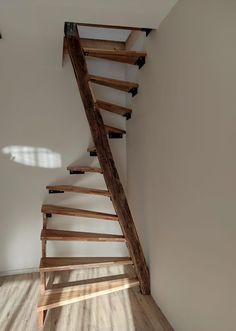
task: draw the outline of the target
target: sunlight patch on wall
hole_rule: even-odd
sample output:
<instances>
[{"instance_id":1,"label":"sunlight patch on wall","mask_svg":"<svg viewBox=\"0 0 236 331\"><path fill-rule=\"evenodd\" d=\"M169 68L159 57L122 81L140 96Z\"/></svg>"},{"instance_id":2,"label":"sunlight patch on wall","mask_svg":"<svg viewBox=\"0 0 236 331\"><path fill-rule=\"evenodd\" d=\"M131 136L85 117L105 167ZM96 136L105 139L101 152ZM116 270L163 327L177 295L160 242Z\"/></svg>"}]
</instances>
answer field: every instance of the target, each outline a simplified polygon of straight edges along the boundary
<instances>
[{"instance_id":1,"label":"sunlight patch on wall","mask_svg":"<svg viewBox=\"0 0 236 331\"><path fill-rule=\"evenodd\" d=\"M49 149L41 147L21 146L7 146L2 149L2 153L10 156L10 159L15 162L18 163L28 166L38 167L45 168L59 168L62 166L61 155Z\"/></svg>"}]
</instances>

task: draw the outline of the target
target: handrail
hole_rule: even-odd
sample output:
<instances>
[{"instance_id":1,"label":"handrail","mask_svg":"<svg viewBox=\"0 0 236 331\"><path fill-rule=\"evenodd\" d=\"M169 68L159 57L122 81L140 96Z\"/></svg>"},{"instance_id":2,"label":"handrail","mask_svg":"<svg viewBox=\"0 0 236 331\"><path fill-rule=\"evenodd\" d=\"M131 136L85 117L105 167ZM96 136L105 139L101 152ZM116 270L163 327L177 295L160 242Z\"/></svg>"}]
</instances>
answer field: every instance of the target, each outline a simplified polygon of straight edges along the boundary
<instances>
[{"instance_id":1,"label":"handrail","mask_svg":"<svg viewBox=\"0 0 236 331\"><path fill-rule=\"evenodd\" d=\"M135 268L140 285L141 292L144 294L150 294L150 281L149 272L138 236L135 226L128 204L123 187L120 180L110 148L102 117L98 108L96 107L94 98L89 85L88 72L86 62L81 44L79 35L76 23L65 23L65 37L69 55L71 60L84 107L90 128L92 136L96 149L97 154L107 187L111 195L112 201L120 223L122 230L127 241L127 245Z\"/></svg>"}]
</instances>

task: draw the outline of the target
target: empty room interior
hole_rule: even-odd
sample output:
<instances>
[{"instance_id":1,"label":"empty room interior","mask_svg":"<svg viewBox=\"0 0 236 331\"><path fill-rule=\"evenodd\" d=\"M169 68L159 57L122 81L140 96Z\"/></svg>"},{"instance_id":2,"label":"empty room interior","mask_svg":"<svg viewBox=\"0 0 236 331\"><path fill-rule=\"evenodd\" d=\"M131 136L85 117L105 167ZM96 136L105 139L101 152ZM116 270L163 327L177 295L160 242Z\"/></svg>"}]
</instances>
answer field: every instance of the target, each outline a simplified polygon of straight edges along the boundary
<instances>
[{"instance_id":1,"label":"empty room interior","mask_svg":"<svg viewBox=\"0 0 236 331\"><path fill-rule=\"evenodd\" d=\"M236 106L236 0L230 0L56 0L0 0L0 273L0 331L236 331L236 287Z\"/></svg>"}]
</instances>

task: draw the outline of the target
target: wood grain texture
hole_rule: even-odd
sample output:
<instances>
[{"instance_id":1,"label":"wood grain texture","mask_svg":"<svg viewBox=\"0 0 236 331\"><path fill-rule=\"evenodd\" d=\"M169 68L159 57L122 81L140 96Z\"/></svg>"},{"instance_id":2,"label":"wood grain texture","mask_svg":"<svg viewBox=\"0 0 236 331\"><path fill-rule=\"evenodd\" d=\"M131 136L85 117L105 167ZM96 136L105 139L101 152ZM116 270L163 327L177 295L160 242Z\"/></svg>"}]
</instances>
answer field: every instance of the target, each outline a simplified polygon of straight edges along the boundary
<instances>
[{"instance_id":1,"label":"wood grain texture","mask_svg":"<svg viewBox=\"0 0 236 331\"><path fill-rule=\"evenodd\" d=\"M38 312L38 327L39 329L43 328L43 327L45 320L47 312L47 310L42 311Z\"/></svg>"},{"instance_id":2,"label":"wood grain texture","mask_svg":"<svg viewBox=\"0 0 236 331\"><path fill-rule=\"evenodd\" d=\"M76 281L72 281L53 284L53 283L48 286L43 296L45 295L57 293L61 293L69 292L80 291L81 294L85 291L93 292L95 288L96 291L102 288L106 287L108 290L114 286L119 286L127 283L132 280L136 280L136 285L139 285L137 278L130 278L128 275L124 274L117 274L119 275L114 275L102 277L92 278Z\"/></svg>"},{"instance_id":3,"label":"wood grain texture","mask_svg":"<svg viewBox=\"0 0 236 331\"><path fill-rule=\"evenodd\" d=\"M150 278L148 269L142 249L135 226L129 207L122 184L121 183L109 145L103 121L99 109L95 107L94 101L90 89L88 82L92 78L88 74L86 62L79 39L79 35L75 24L71 25L67 25L65 30L68 49L75 74L88 121L98 157L103 172L107 187L112 197L112 201L120 222L121 227L127 241L127 245L129 249L131 257L134 263L135 269L140 283L140 287L143 294L150 294Z\"/></svg>"},{"instance_id":4,"label":"wood grain texture","mask_svg":"<svg viewBox=\"0 0 236 331\"><path fill-rule=\"evenodd\" d=\"M101 39L82 38L80 38L82 47L89 48L99 49L116 50L125 50L126 43L122 41L107 40ZM65 38L64 39L64 53L66 54L68 53L67 46Z\"/></svg>"},{"instance_id":5,"label":"wood grain texture","mask_svg":"<svg viewBox=\"0 0 236 331\"><path fill-rule=\"evenodd\" d=\"M132 113L132 109L125 107L117 105L115 105L115 104L100 100L97 100L95 106L100 109L101 109L124 116Z\"/></svg>"},{"instance_id":6,"label":"wood grain texture","mask_svg":"<svg viewBox=\"0 0 236 331\"><path fill-rule=\"evenodd\" d=\"M125 290L112 293L58 308L50 310L47 315L44 326L43 331L99 331L165 331L174 331L151 296L142 296L138 287L133 287ZM0 304L1 310L0 319L1 331L36 331L38 328L38 314L36 309L37 305L39 290L39 273L30 273L28 274L0 277ZM113 266L104 268L81 269L73 271L53 274L53 282L55 283L107 276L124 272L128 273L127 268L132 270L132 267ZM133 277L131 272L130 277Z\"/></svg>"},{"instance_id":7,"label":"wood grain texture","mask_svg":"<svg viewBox=\"0 0 236 331\"><path fill-rule=\"evenodd\" d=\"M41 240L46 241L44 240L65 241L83 241L104 242L124 242L126 241L124 237L125 236L119 235L106 234L98 233L80 232L74 231L65 231L61 230L43 229L41 233Z\"/></svg>"},{"instance_id":8,"label":"wood grain texture","mask_svg":"<svg viewBox=\"0 0 236 331\"><path fill-rule=\"evenodd\" d=\"M81 166L74 164L76 165L71 165L67 167L67 170L73 171L94 173L98 173L102 174L103 173L101 168L95 167Z\"/></svg>"},{"instance_id":9,"label":"wood grain texture","mask_svg":"<svg viewBox=\"0 0 236 331\"><path fill-rule=\"evenodd\" d=\"M72 216L90 218L100 219L114 221L118 221L118 216L113 214L104 213L100 212L92 211L85 210L59 206L55 205L43 205L41 210L43 213L50 214L56 214L61 215Z\"/></svg>"},{"instance_id":10,"label":"wood grain texture","mask_svg":"<svg viewBox=\"0 0 236 331\"><path fill-rule=\"evenodd\" d=\"M109 87L126 92L130 92L133 88L138 88L138 84L133 82L129 82L120 80L114 79L109 78L95 75L86 75L86 79L96 84L105 86Z\"/></svg>"},{"instance_id":11,"label":"wood grain texture","mask_svg":"<svg viewBox=\"0 0 236 331\"><path fill-rule=\"evenodd\" d=\"M84 286L81 286L81 289L66 291L60 291L57 293L51 293L40 296L38 306L38 311L41 311L58 307L77 302L88 299L107 294L126 289L139 285L138 279L128 279L126 278L122 280L112 281L114 282L108 280L101 283L88 285Z\"/></svg>"},{"instance_id":12,"label":"wood grain texture","mask_svg":"<svg viewBox=\"0 0 236 331\"><path fill-rule=\"evenodd\" d=\"M95 39L85 38L81 38L81 43L82 47L98 49L117 50L125 50L125 47L126 43L122 41L107 40L101 39Z\"/></svg>"},{"instance_id":13,"label":"wood grain texture","mask_svg":"<svg viewBox=\"0 0 236 331\"><path fill-rule=\"evenodd\" d=\"M81 187L70 185L50 185L46 187L48 190L52 190L67 192L79 193L93 195L105 196L110 197L111 193L110 195L109 191L105 190L90 188Z\"/></svg>"},{"instance_id":14,"label":"wood grain texture","mask_svg":"<svg viewBox=\"0 0 236 331\"><path fill-rule=\"evenodd\" d=\"M96 147L94 146L90 146L92 147L88 147L87 151L90 152L96 152Z\"/></svg>"},{"instance_id":15,"label":"wood grain texture","mask_svg":"<svg viewBox=\"0 0 236 331\"><path fill-rule=\"evenodd\" d=\"M122 129L116 128L111 126L105 125L105 129L107 133L115 133L122 134L126 134L126 131Z\"/></svg>"},{"instance_id":16,"label":"wood grain texture","mask_svg":"<svg viewBox=\"0 0 236 331\"><path fill-rule=\"evenodd\" d=\"M86 56L98 58L105 59L118 62L130 64L134 65L138 65L138 60L139 62L140 58L145 59L147 53L143 52L139 52L123 50L112 50L93 48L83 47L84 55Z\"/></svg>"},{"instance_id":17,"label":"wood grain texture","mask_svg":"<svg viewBox=\"0 0 236 331\"><path fill-rule=\"evenodd\" d=\"M41 258L40 266L40 270L45 271L56 271L71 270L91 267L94 268L115 265L127 265L132 264L132 261L130 257L49 257L45 258Z\"/></svg>"}]
</instances>

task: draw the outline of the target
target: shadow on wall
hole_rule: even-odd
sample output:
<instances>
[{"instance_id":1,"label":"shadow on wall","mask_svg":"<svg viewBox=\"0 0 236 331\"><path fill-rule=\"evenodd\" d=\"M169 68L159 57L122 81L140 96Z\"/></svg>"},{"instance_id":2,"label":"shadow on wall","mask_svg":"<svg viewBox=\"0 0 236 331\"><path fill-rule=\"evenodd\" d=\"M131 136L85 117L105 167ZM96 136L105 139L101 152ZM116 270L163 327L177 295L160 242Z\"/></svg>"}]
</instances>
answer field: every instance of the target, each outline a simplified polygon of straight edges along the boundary
<instances>
[{"instance_id":1,"label":"shadow on wall","mask_svg":"<svg viewBox=\"0 0 236 331\"><path fill-rule=\"evenodd\" d=\"M58 153L46 148L42 147L21 146L17 146L11 145L13 146L7 146L2 149L2 153L6 155L9 155L11 160L17 163L19 163L28 166L44 168L60 168L62 165L61 155Z\"/></svg>"}]
</instances>

